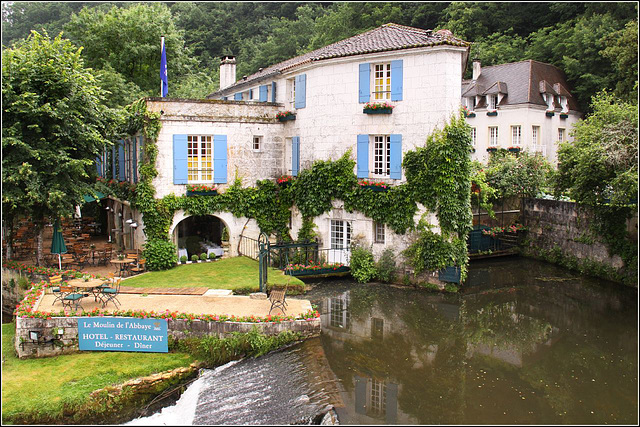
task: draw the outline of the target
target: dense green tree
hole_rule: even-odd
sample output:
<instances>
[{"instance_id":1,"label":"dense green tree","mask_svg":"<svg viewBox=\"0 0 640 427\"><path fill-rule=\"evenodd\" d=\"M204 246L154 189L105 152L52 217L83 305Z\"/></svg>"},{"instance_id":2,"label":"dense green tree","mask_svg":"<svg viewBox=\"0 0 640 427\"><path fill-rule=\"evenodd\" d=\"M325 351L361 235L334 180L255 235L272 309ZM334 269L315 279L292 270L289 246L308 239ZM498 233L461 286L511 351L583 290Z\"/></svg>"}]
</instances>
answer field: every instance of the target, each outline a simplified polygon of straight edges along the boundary
<instances>
[{"instance_id":1,"label":"dense green tree","mask_svg":"<svg viewBox=\"0 0 640 427\"><path fill-rule=\"evenodd\" d=\"M109 67L123 76L127 82L134 83L146 96L159 96L160 39L164 35L167 53L169 82L169 96L172 96L173 82L177 82L183 76L192 72L197 63L185 45L183 31L177 28L168 7L160 2L150 4L134 4L126 8L113 6L107 11L94 8L84 8L78 13L73 15L70 21L65 27L66 34L77 44L84 47L83 56L88 66L97 69L105 69Z\"/></svg>"},{"instance_id":2,"label":"dense green tree","mask_svg":"<svg viewBox=\"0 0 640 427\"><path fill-rule=\"evenodd\" d=\"M551 165L546 160L540 153L534 153L522 152L517 155L511 153L506 150L500 150L490 155L487 167L484 169L488 185L496 190L495 197L499 197L508 198L516 196L523 197L536 197L547 185L547 179L552 169Z\"/></svg>"},{"instance_id":3,"label":"dense green tree","mask_svg":"<svg viewBox=\"0 0 640 427\"><path fill-rule=\"evenodd\" d=\"M638 145L638 110L634 104L618 100L611 93L601 92L592 99L593 114L574 125L573 140L561 144L558 153L558 171L555 181L556 194L567 192L570 197L578 202L593 206L603 204L626 205L631 201L637 201L638 193L638 165L637 161Z\"/></svg>"},{"instance_id":4,"label":"dense green tree","mask_svg":"<svg viewBox=\"0 0 640 427\"><path fill-rule=\"evenodd\" d=\"M638 97L638 21L631 21L626 24L624 29L611 33L606 39L606 48L600 53L613 64L614 72L612 76L615 85L613 94L618 97L629 102L637 103Z\"/></svg>"},{"instance_id":5,"label":"dense green tree","mask_svg":"<svg viewBox=\"0 0 640 427\"><path fill-rule=\"evenodd\" d=\"M2 76L3 115L2 138L2 202L4 219L9 222L21 215L30 216L36 225L38 264L42 259L42 234L44 221L70 215L81 201L83 195L92 192L95 174L95 159L108 142L106 136L110 130L110 112L102 103L104 94L90 70L84 67L81 50L59 35L54 39L34 31L27 40L3 51Z\"/></svg>"}]
</instances>

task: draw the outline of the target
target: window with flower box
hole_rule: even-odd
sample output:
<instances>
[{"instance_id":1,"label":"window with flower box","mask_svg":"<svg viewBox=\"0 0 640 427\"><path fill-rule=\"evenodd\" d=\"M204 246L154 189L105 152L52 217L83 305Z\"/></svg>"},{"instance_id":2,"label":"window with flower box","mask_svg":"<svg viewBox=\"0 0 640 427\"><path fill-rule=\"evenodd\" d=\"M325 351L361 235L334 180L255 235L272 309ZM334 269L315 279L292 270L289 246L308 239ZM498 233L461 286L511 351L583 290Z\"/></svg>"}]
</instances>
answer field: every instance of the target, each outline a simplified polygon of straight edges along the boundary
<instances>
[{"instance_id":1,"label":"window with flower box","mask_svg":"<svg viewBox=\"0 0 640 427\"><path fill-rule=\"evenodd\" d=\"M295 78L290 78L292 79L287 79L286 86L287 84L288 102L288 107L291 111L295 109Z\"/></svg>"},{"instance_id":2,"label":"window with flower box","mask_svg":"<svg viewBox=\"0 0 640 427\"><path fill-rule=\"evenodd\" d=\"M498 127L489 127L489 146L497 146L498 144Z\"/></svg>"},{"instance_id":3,"label":"window with flower box","mask_svg":"<svg viewBox=\"0 0 640 427\"><path fill-rule=\"evenodd\" d=\"M532 145L536 146L540 144L540 126L532 126Z\"/></svg>"},{"instance_id":4,"label":"window with flower box","mask_svg":"<svg viewBox=\"0 0 640 427\"><path fill-rule=\"evenodd\" d=\"M373 175L383 177L388 177L390 173L390 135L373 135Z\"/></svg>"},{"instance_id":5,"label":"window with flower box","mask_svg":"<svg viewBox=\"0 0 640 427\"><path fill-rule=\"evenodd\" d=\"M512 138L511 145L515 147L521 146L522 135L521 130L521 126L519 125L512 125L511 128L512 134Z\"/></svg>"},{"instance_id":6,"label":"window with flower box","mask_svg":"<svg viewBox=\"0 0 640 427\"><path fill-rule=\"evenodd\" d=\"M373 64L373 71L372 75L373 79L372 86L373 90L372 95L374 100L391 100L391 63Z\"/></svg>"},{"instance_id":7,"label":"window with flower box","mask_svg":"<svg viewBox=\"0 0 640 427\"><path fill-rule=\"evenodd\" d=\"M213 168L212 145L212 135L187 135L187 142L188 153L187 161L188 183L211 182L213 179Z\"/></svg>"}]
</instances>

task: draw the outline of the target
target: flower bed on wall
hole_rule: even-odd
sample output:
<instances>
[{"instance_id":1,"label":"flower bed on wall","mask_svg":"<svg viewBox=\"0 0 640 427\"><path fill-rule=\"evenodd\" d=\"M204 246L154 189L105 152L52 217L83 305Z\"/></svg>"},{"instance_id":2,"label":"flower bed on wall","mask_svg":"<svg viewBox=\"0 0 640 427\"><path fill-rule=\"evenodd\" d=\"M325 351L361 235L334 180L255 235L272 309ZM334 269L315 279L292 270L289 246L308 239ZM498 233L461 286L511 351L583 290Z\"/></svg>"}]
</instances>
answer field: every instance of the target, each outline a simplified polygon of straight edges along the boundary
<instances>
[{"instance_id":1,"label":"flower bed on wall","mask_svg":"<svg viewBox=\"0 0 640 427\"><path fill-rule=\"evenodd\" d=\"M482 229L482 234L487 236L496 237L501 234L508 233L516 233L519 231L525 231L529 229L521 224L515 224L505 227L495 227L487 229Z\"/></svg>"},{"instance_id":2,"label":"flower bed on wall","mask_svg":"<svg viewBox=\"0 0 640 427\"><path fill-rule=\"evenodd\" d=\"M72 269L61 270L56 268L41 267L28 265L15 261L3 261L3 268L14 270L32 276L45 276L49 277L57 275L60 275L68 277L78 278L84 275L89 274L93 278L98 276Z\"/></svg>"},{"instance_id":3,"label":"flower bed on wall","mask_svg":"<svg viewBox=\"0 0 640 427\"><path fill-rule=\"evenodd\" d=\"M207 195L218 195L216 186L198 185L187 185L187 196L192 197L190 196Z\"/></svg>"},{"instance_id":4,"label":"flower bed on wall","mask_svg":"<svg viewBox=\"0 0 640 427\"><path fill-rule=\"evenodd\" d=\"M363 113L368 114L391 114L394 106L386 102L384 103L373 103L369 102L364 105L363 109Z\"/></svg>"},{"instance_id":5,"label":"flower bed on wall","mask_svg":"<svg viewBox=\"0 0 640 427\"><path fill-rule=\"evenodd\" d=\"M388 187L386 183L373 181L362 180L357 183L363 188L369 189L375 191L387 191Z\"/></svg>"},{"instance_id":6,"label":"flower bed on wall","mask_svg":"<svg viewBox=\"0 0 640 427\"><path fill-rule=\"evenodd\" d=\"M290 111L286 111L284 112L280 112L276 114L276 119L280 121L281 122L295 120L297 115Z\"/></svg>"},{"instance_id":7,"label":"flower bed on wall","mask_svg":"<svg viewBox=\"0 0 640 427\"><path fill-rule=\"evenodd\" d=\"M16 307L13 314L18 317L25 318L35 318L50 319L54 317L101 317L110 316L144 318L177 319L183 319L189 321L197 320L213 322L233 322L256 323L279 323L287 321L304 320L310 320L320 317L318 310L310 310L305 313L297 315L238 316L232 315L200 314L194 314L181 312L133 310L103 310L96 308L90 311L83 310L79 312L74 310L54 312L34 310L35 304L51 284L47 282L42 281L38 283L32 283L32 287L26 292L25 297Z\"/></svg>"},{"instance_id":8,"label":"flower bed on wall","mask_svg":"<svg viewBox=\"0 0 640 427\"><path fill-rule=\"evenodd\" d=\"M285 274L289 274L293 276L326 274L335 273L346 272L350 270L350 268L341 263L326 263L318 264L311 263L307 264L288 264L284 270Z\"/></svg>"}]
</instances>

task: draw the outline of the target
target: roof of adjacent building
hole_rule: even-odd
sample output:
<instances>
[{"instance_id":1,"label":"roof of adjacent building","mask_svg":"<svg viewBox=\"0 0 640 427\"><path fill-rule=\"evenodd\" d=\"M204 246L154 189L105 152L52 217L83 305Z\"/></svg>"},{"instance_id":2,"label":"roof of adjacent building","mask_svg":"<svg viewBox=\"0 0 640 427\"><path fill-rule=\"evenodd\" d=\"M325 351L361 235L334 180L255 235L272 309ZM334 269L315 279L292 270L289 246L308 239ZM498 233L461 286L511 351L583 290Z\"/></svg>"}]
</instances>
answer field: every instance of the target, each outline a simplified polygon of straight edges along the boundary
<instances>
[{"instance_id":1,"label":"roof of adjacent building","mask_svg":"<svg viewBox=\"0 0 640 427\"><path fill-rule=\"evenodd\" d=\"M506 94L499 105L535 104L546 106L542 93L544 92L567 97L570 110L578 110L578 106L576 101L569 91L565 75L562 70L552 65L532 60L482 67L480 75L477 80L462 80L462 96L486 95L500 93ZM477 107L486 106L483 100Z\"/></svg>"},{"instance_id":2,"label":"roof of adjacent building","mask_svg":"<svg viewBox=\"0 0 640 427\"><path fill-rule=\"evenodd\" d=\"M281 73L301 65L317 61L363 54L441 45L459 46L468 48L470 43L456 37L448 30L433 31L388 23L374 29L279 63L271 66L240 80L228 87L209 95L209 97L219 96L224 93L232 93L236 89L242 86L247 86L255 81Z\"/></svg>"}]
</instances>

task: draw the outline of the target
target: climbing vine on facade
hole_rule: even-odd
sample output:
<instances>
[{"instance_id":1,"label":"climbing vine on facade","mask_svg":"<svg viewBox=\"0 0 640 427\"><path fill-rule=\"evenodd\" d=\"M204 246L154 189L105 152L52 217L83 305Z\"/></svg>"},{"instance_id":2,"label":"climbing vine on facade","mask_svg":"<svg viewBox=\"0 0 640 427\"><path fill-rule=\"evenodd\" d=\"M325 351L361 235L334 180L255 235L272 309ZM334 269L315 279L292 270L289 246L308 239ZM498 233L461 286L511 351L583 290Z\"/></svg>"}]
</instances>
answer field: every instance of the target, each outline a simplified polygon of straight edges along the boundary
<instances>
[{"instance_id":1,"label":"climbing vine on facade","mask_svg":"<svg viewBox=\"0 0 640 427\"><path fill-rule=\"evenodd\" d=\"M182 210L189 215L206 215L222 211L230 212L235 216L255 219L261 231L287 241L293 240L288 227L291 210L296 207L306 222L305 237L313 227L313 218L330 211L334 200L342 200L346 211L358 211L378 222L385 223L398 235L415 229L414 218L420 203L436 214L440 222L442 245L448 253L440 256L466 270L467 257L460 254L471 224L470 197L470 176L471 170L469 156L471 145L468 128L462 116L453 118L446 128L430 136L426 146L406 153L404 164L407 182L390 188L384 192L376 192L359 185L354 171L355 163L349 150L337 160L317 161L309 168L301 171L298 177L284 187L270 180L260 180L252 187L244 187L241 179L236 176L226 191L215 195L193 197L170 195L156 200L152 180L159 174L155 167L158 151L156 143L161 124L159 114L148 112L143 99L127 107L123 131L130 135L142 132L144 139L144 155L140 167L141 179L131 194L133 207L142 213L147 246L165 248L154 253L168 253L163 242L170 243L169 231L175 211ZM148 263L163 267L171 264L164 259ZM428 263L424 266L441 268L441 263Z\"/></svg>"}]
</instances>

